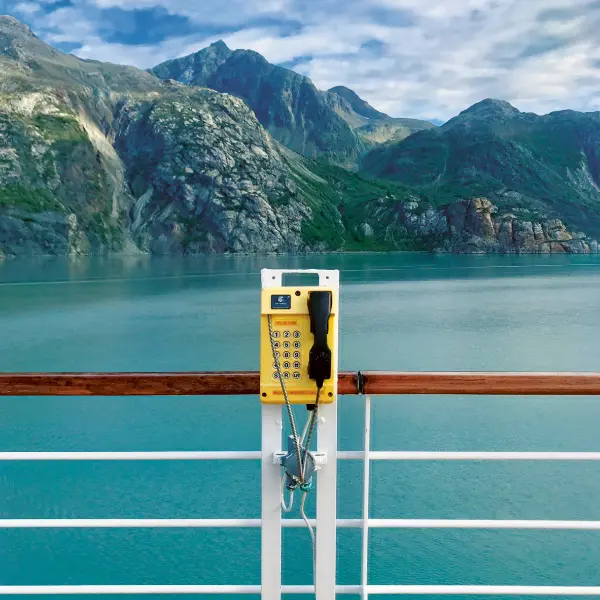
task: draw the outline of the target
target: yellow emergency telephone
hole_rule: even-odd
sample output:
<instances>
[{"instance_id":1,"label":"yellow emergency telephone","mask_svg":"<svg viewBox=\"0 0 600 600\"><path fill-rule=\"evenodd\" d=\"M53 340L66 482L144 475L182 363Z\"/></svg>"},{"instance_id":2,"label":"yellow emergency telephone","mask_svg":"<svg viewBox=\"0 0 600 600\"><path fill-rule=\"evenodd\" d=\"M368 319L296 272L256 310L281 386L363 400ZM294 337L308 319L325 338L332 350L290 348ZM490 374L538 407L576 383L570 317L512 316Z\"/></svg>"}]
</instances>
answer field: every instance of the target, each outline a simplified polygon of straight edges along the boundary
<instances>
[{"instance_id":1,"label":"yellow emergency telephone","mask_svg":"<svg viewBox=\"0 0 600 600\"><path fill-rule=\"evenodd\" d=\"M313 405L319 389L319 404L333 403L337 395L338 363L339 270L282 270L262 269L261 274L262 284L261 307L260 394L262 402L268 404L285 404L284 392L292 404ZM319 278L319 286L283 286L283 275L287 273L316 273Z\"/></svg>"}]
</instances>

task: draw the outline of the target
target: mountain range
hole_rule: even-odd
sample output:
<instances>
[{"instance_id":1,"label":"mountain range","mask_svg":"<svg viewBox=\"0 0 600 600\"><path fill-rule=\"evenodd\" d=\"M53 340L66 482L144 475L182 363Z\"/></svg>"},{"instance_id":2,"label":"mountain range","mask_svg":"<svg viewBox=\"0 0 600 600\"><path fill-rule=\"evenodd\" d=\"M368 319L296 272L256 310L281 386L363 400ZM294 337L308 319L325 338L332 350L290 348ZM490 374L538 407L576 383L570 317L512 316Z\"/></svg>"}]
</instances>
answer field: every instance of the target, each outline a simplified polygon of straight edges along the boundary
<instances>
[{"instance_id":1,"label":"mountain range","mask_svg":"<svg viewBox=\"0 0 600 600\"><path fill-rule=\"evenodd\" d=\"M404 249L467 252L597 252L600 227L600 113L559 112L541 116L521 112L504 101L484 100L438 128L425 120L391 117L378 111L345 86L319 91L308 78L268 62L256 52L230 49L221 41L192 55L163 63L148 71L83 59L59 52L36 37L27 26L13 18L0 16L0 255L141 252L157 254L221 252L283 252Z\"/></svg>"}]
</instances>

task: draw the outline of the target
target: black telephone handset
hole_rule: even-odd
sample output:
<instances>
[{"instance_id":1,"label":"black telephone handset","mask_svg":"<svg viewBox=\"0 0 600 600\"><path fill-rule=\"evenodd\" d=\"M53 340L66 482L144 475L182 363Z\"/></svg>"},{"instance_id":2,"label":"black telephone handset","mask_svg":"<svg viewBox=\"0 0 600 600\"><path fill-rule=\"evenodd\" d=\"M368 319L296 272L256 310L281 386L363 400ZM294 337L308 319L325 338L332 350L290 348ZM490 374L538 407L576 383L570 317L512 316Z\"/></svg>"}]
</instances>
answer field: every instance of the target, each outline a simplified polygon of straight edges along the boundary
<instances>
[{"instance_id":1,"label":"black telephone handset","mask_svg":"<svg viewBox=\"0 0 600 600\"><path fill-rule=\"evenodd\" d=\"M329 291L314 291L309 294L308 301L308 306L310 318L311 332L314 337L314 343L309 353L309 359L308 368L309 378L315 380L319 389L323 387L324 380L332 378L332 352L328 345L327 338L329 330L329 319L331 315L332 305L332 293Z\"/></svg>"}]
</instances>

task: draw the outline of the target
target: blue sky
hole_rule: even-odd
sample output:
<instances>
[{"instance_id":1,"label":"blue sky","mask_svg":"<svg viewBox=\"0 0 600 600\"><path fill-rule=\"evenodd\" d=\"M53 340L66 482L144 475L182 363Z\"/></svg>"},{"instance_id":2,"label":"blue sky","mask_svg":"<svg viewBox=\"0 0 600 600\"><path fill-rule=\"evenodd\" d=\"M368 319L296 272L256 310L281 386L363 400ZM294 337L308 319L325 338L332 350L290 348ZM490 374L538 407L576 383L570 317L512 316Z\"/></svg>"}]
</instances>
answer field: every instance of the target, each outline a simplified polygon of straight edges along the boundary
<instances>
[{"instance_id":1,"label":"blue sky","mask_svg":"<svg viewBox=\"0 0 600 600\"><path fill-rule=\"evenodd\" d=\"M220 38L232 48L255 49L273 63L283 64L311 78L322 90L337 85L348 85L377 108L391 115L446 120L486 96L508 100L520 109L540 113L566 108L585 111L600 110L600 0L0 0L0 13L10 14L29 24L37 35L60 49L87 58L149 67L171 58L190 54Z\"/></svg>"}]
</instances>

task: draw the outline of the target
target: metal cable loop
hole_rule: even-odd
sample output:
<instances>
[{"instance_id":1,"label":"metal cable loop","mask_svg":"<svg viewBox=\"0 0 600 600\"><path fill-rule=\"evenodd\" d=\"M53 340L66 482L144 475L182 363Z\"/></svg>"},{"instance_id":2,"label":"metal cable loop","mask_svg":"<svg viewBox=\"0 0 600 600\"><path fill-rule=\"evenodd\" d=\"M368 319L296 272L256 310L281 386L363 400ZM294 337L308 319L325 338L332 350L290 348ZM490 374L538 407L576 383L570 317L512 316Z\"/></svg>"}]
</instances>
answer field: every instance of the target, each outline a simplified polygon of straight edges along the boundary
<instances>
[{"instance_id":1,"label":"metal cable loop","mask_svg":"<svg viewBox=\"0 0 600 600\"><path fill-rule=\"evenodd\" d=\"M273 329L272 324L272 316L268 315L267 321L268 321L269 336L271 345L272 353L275 365L276 371L278 375L288 414L294 443L298 459L298 467L303 481L303 467L300 444L292 407L287 394L284 380L282 376L280 364L276 349L274 345Z\"/></svg>"}]
</instances>

